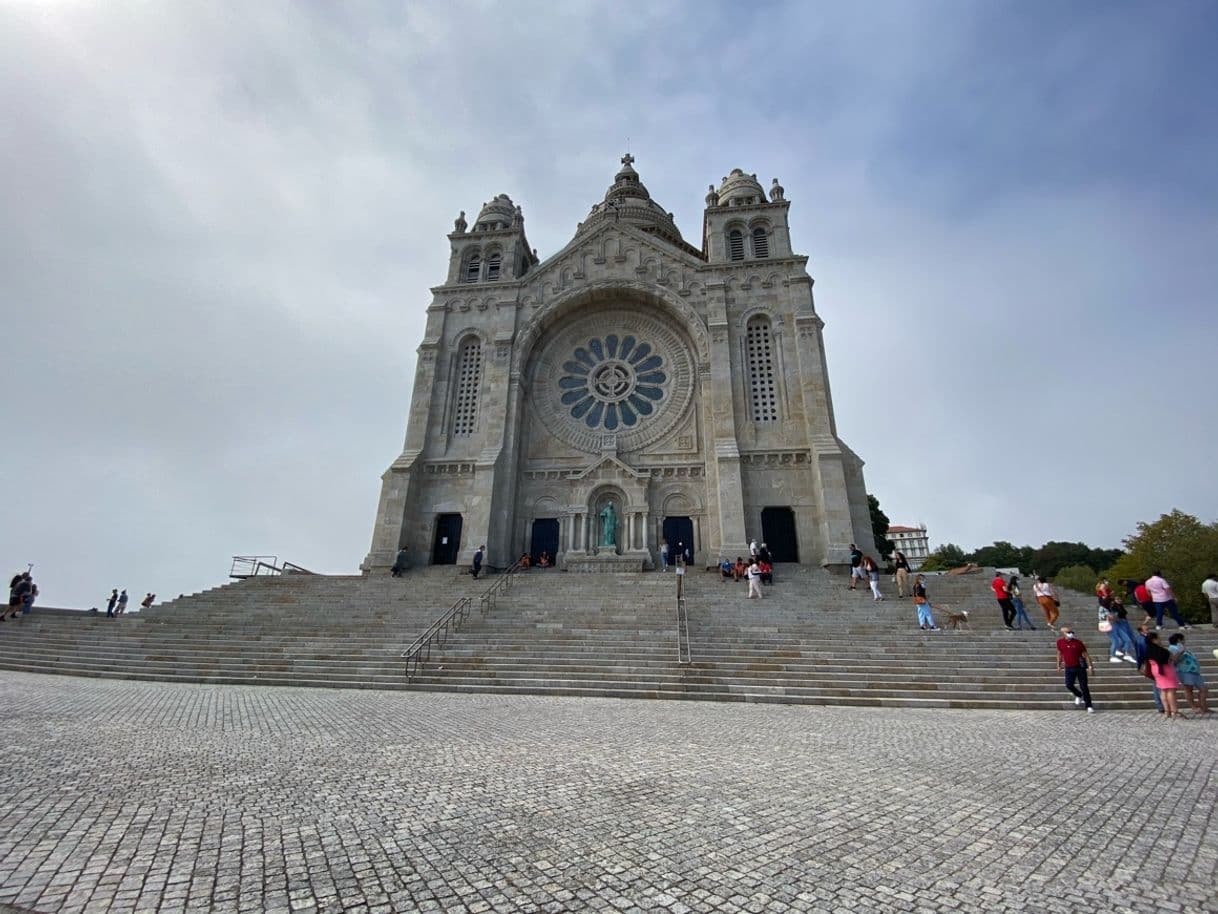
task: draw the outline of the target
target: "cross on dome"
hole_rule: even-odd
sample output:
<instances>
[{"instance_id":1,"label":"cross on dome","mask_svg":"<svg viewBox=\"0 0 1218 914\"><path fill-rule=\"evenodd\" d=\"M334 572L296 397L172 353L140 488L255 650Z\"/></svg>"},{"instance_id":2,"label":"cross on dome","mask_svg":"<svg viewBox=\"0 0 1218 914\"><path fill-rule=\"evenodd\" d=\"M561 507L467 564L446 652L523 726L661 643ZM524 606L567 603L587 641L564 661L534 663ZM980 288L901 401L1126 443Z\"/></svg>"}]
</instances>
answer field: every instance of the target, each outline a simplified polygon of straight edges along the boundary
<instances>
[{"instance_id":1,"label":"cross on dome","mask_svg":"<svg viewBox=\"0 0 1218 914\"><path fill-rule=\"evenodd\" d=\"M622 164L628 166L632 165L634 158L628 151L620 160Z\"/></svg>"}]
</instances>

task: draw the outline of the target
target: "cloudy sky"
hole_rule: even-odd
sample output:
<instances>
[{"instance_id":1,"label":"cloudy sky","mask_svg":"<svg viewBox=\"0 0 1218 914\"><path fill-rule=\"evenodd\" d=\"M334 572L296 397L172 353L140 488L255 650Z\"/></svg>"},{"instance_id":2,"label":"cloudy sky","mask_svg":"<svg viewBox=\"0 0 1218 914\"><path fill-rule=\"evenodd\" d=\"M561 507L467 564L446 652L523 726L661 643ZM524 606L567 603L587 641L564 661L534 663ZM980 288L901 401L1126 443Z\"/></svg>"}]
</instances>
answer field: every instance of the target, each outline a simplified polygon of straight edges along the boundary
<instances>
[{"instance_id":1,"label":"cloudy sky","mask_svg":"<svg viewBox=\"0 0 1218 914\"><path fill-rule=\"evenodd\" d=\"M894 522L926 522L934 543L1076 539L1107 547L1171 507L1218 519L1218 427L1214 420L1218 266L1218 6L1210 2L1086 3L540 3L22 2L0 2L0 312L3 334L0 562L16 571L33 561L47 605L96 605L112 585L168 597L223 582L233 553L271 553L323 572L352 572L367 552L382 472L399 451L429 287L444 280L452 218L505 191L523 205L529 237L543 258L559 250L611 181L627 141L645 184L698 245L705 188L736 166L787 187L795 248L811 256L841 436L866 460L867 482Z\"/></svg>"}]
</instances>

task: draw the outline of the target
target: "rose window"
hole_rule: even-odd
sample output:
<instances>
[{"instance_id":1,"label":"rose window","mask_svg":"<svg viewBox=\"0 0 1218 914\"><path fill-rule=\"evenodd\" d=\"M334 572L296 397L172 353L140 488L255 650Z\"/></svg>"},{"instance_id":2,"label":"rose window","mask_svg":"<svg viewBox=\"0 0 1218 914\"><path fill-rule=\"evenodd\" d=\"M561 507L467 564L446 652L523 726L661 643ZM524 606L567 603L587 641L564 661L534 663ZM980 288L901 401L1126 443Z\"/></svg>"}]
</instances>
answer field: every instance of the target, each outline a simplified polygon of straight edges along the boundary
<instances>
[{"instance_id":1,"label":"rose window","mask_svg":"<svg viewBox=\"0 0 1218 914\"><path fill-rule=\"evenodd\" d=\"M662 358L647 342L638 342L634 336L619 337L613 333L602 338L590 338L585 345L575 347L571 357L563 362L558 384L561 391L560 402L569 409L570 415L592 429L614 430L621 426L632 428L644 417L650 415L664 395L662 386L667 379Z\"/></svg>"}]
</instances>

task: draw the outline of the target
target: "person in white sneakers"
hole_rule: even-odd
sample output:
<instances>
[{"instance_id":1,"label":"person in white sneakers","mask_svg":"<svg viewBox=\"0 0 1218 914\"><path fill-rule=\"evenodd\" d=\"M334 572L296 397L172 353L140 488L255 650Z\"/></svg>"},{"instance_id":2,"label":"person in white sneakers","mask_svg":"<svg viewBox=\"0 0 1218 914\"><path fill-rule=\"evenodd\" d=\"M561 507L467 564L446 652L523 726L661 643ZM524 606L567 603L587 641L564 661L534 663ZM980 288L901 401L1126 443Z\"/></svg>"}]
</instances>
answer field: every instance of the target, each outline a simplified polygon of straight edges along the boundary
<instances>
[{"instance_id":1,"label":"person in white sneakers","mask_svg":"<svg viewBox=\"0 0 1218 914\"><path fill-rule=\"evenodd\" d=\"M1064 671L1066 689L1074 695L1076 706L1084 706L1088 713L1095 713L1088 685L1088 673L1094 673L1094 668L1086 647L1081 640L1076 637L1071 625L1062 625L1060 631L1062 637L1057 640L1057 671Z\"/></svg>"},{"instance_id":2,"label":"person in white sneakers","mask_svg":"<svg viewBox=\"0 0 1218 914\"><path fill-rule=\"evenodd\" d=\"M762 574L758 561L754 558L750 563L747 570L748 589L748 599L756 598L761 599L763 596L760 585Z\"/></svg>"}]
</instances>

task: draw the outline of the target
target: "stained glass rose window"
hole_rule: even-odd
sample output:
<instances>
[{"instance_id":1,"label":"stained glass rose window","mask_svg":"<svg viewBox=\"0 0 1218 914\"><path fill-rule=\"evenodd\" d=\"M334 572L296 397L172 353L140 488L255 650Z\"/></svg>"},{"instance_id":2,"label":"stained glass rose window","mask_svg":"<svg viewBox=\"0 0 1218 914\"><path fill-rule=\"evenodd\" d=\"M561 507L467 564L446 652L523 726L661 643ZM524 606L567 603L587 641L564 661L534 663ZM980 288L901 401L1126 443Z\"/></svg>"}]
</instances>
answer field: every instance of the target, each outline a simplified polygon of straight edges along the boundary
<instances>
[{"instance_id":1,"label":"stained glass rose window","mask_svg":"<svg viewBox=\"0 0 1218 914\"><path fill-rule=\"evenodd\" d=\"M664 395L662 387L667 378L661 356L646 342L640 342L630 335L620 338L613 333L603 338L596 337L588 340L586 345L576 346L570 358L563 362L558 384L561 391L560 402L569 408L570 415L592 429L602 427L607 430L635 426L641 418L650 415Z\"/></svg>"}]
</instances>

